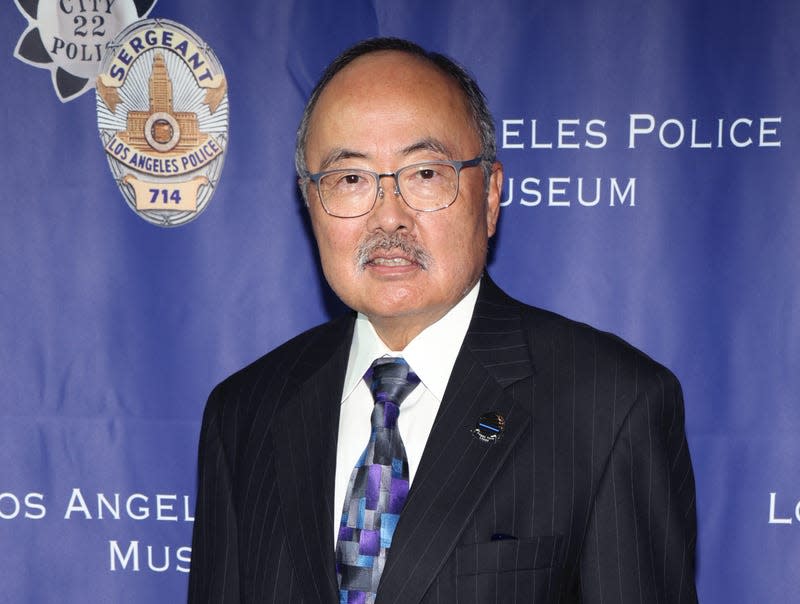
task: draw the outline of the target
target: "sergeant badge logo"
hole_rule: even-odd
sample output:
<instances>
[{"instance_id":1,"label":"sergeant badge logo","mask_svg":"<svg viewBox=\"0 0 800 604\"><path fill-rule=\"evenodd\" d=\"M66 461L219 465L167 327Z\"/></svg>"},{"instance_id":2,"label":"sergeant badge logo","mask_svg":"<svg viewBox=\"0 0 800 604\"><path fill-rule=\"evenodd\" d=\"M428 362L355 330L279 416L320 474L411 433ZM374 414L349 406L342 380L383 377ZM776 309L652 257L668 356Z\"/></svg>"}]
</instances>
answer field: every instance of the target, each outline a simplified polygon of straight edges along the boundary
<instances>
[{"instance_id":1,"label":"sergeant badge logo","mask_svg":"<svg viewBox=\"0 0 800 604\"><path fill-rule=\"evenodd\" d=\"M229 125L227 84L221 65L209 47L188 28L169 20L157 19L136 22L124 30L106 49L100 73L96 81L98 126L111 171L122 194L131 209L148 222L163 227L179 226L194 220L207 207L219 179L227 146Z\"/></svg>"}]
</instances>

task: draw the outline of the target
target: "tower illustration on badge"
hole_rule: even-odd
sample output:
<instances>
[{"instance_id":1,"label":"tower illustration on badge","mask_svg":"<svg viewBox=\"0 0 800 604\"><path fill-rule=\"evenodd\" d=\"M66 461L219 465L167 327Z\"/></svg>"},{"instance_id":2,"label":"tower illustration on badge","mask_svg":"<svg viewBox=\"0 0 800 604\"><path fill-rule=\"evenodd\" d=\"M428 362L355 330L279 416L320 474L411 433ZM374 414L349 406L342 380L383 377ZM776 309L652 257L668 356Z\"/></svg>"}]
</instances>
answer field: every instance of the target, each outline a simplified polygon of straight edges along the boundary
<instances>
[{"instance_id":1,"label":"tower illustration on badge","mask_svg":"<svg viewBox=\"0 0 800 604\"><path fill-rule=\"evenodd\" d=\"M96 86L98 127L112 174L129 207L145 220L161 227L179 226L194 220L209 204L219 179L227 146L229 125L227 83L221 65L209 47L185 26L165 19L139 21L126 28L106 49Z\"/></svg>"}]
</instances>

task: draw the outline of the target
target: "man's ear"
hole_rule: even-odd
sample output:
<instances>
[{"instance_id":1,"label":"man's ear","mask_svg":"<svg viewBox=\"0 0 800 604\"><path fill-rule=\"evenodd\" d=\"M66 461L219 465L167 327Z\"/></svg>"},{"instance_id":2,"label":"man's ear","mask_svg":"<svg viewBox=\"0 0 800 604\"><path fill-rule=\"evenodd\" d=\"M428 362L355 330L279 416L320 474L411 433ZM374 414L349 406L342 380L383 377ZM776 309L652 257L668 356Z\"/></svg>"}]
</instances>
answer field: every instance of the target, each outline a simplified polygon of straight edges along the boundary
<instances>
[{"instance_id":1,"label":"man's ear","mask_svg":"<svg viewBox=\"0 0 800 604\"><path fill-rule=\"evenodd\" d=\"M495 161L492 165L487 193L487 216L487 231L488 237L492 237L496 231L496 227L499 214L503 182L503 166L499 161Z\"/></svg>"}]
</instances>

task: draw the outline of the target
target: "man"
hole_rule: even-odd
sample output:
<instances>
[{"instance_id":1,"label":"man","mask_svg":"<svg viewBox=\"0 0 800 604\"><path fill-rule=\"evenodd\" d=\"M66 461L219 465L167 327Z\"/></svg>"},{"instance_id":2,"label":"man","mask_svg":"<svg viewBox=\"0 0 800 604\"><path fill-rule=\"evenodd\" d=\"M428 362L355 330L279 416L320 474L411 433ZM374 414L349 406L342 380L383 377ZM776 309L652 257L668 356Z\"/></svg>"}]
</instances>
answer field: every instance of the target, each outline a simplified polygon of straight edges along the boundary
<instances>
[{"instance_id":1,"label":"man","mask_svg":"<svg viewBox=\"0 0 800 604\"><path fill-rule=\"evenodd\" d=\"M207 404L201 436L199 485L189 597L191 602L419 603L552 602L694 602L695 484L684 431L681 389L672 374L617 338L509 299L484 273L488 240L496 232L503 170L495 158L494 128L481 92L465 72L449 60L398 39L374 39L355 46L332 63L313 92L298 133L297 166L325 277L338 296L356 312L300 335L218 385ZM386 394L386 383L397 385L399 394ZM381 485L370 497L373 473Z\"/></svg>"}]
</instances>

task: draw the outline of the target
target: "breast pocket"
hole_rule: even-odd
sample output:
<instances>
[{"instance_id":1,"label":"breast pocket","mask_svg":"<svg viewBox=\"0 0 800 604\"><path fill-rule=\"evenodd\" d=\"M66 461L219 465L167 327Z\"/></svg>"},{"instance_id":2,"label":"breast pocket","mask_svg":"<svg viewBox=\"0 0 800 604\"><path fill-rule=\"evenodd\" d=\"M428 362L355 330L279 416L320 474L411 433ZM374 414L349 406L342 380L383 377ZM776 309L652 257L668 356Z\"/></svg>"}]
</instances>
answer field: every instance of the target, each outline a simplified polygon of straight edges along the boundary
<instances>
[{"instance_id":1,"label":"breast pocket","mask_svg":"<svg viewBox=\"0 0 800 604\"><path fill-rule=\"evenodd\" d=\"M456 552L456 571L459 602L533 603L556 601L558 592L561 563L561 550L562 536L542 536L529 539L506 539L460 546Z\"/></svg>"}]
</instances>

